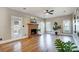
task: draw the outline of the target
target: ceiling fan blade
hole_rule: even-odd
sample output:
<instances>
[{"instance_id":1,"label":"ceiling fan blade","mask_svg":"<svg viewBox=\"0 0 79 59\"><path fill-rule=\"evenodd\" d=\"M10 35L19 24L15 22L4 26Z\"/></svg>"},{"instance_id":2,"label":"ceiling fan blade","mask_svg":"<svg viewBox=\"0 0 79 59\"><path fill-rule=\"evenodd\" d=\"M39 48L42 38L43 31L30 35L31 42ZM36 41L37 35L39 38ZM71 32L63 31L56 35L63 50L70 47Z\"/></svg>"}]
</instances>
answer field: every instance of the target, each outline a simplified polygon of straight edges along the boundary
<instances>
[{"instance_id":1,"label":"ceiling fan blade","mask_svg":"<svg viewBox=\"0 0 79 59\"><path fill-rule=\"evenodd\" d=\"M53 12L55 10L50 10L50 12Z\"/></svg>"},{"instance_id":2,"label":"ceiling fan blade","mask_svg":"<svg viewBox=\"0 0 79 59\"><path fill-rule=\"evenodd\" d=\"M50 14L54 14L52 12L55 10L49 10L51 11L47 10L46 9L46 13Z\"/></svg>"},{"instance_id":3,"label":"ceiling fan blade","mask_svg":"<svg viewBox=\"0 0 79 59\"><path fill-rule=\"evenodd\" d=\"M48 14L52 14L54 13L50 13Z\"/></svg>"}]
</instances>

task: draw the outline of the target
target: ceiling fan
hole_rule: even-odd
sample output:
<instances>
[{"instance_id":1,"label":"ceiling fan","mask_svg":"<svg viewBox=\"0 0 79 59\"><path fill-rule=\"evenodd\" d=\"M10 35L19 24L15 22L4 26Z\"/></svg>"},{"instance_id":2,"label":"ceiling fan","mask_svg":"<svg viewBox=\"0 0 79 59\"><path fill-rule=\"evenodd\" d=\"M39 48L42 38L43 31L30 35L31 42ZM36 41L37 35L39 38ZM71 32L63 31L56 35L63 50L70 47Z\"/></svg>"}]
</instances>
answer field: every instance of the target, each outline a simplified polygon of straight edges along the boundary
<instances>
[{"instance_id":1,"label":"ceiling fan","mask_svg":"<svg viewBox=\"0 0 79 59\"><path fill-rule=\"evenodd\" d=\"M45 10L46 12L47 13L52 15L54 11L55 10Z\"/></svg>"}]
</instances>

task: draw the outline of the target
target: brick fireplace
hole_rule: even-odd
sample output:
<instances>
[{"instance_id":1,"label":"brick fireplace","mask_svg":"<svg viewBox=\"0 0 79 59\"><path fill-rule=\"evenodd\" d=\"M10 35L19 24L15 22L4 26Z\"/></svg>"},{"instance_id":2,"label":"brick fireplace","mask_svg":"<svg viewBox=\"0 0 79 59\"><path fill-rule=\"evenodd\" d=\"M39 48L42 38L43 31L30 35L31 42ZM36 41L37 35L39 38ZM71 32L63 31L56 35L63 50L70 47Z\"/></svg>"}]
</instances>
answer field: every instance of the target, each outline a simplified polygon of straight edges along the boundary
<instances>
[{"instance_id":1,"label":"brick fireplace","mask_svg":"<svg viewBox=\"0 0 79 59\"><path fill-rule=\"evenodd\" d=\"M28 26L28 35L29 37L37 35L38 33L37 34L38 24L36 23L29 23Z\"/></svg>"}]
</instances>

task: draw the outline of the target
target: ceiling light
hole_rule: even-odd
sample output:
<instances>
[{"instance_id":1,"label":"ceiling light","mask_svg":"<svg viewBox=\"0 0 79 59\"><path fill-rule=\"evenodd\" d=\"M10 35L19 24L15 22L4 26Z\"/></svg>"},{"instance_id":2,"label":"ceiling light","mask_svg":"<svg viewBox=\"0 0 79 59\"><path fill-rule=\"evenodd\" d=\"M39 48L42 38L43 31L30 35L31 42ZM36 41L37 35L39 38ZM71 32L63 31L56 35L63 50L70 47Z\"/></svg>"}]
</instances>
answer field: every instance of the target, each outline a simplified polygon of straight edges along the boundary
<instances>
[{"instance_id":1,"label":"ceiling light","mask_svg":"<svg viewBox=\"0 0 79 59\"><path fill-rule=\"evenodd\" d=\"M49 15L47 12L45 15Z\"/></svg>"}]
</instances>

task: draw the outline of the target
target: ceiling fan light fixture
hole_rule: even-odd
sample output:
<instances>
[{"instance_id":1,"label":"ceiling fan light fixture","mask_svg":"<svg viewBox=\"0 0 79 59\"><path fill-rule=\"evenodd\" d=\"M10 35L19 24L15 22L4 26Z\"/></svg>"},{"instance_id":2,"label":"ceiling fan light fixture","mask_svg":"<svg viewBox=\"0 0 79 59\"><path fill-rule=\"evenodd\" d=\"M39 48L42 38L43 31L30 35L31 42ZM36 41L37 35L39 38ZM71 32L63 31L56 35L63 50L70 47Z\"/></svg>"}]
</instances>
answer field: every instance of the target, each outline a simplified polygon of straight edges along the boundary
<instances>
[{"instance_id":1,"label":"ceiling fan light fixture","mask_svg":"<svg viewBox=\"0 0 79 59\"><path fill-rule=\"evenodd\" d=\"M49 15L49 13L45 13L45 15Z\"/></svg>"}]
</instances>

